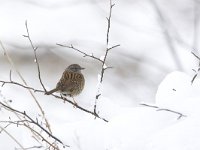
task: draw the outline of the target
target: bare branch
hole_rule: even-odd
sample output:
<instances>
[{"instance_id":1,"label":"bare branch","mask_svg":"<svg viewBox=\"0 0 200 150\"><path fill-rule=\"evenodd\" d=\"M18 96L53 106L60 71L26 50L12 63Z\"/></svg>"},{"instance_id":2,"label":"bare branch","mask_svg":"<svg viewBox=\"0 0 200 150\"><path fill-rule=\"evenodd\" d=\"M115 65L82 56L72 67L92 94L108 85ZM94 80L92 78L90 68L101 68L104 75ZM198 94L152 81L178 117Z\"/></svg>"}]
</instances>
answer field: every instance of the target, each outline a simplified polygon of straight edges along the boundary
<instances>
[{"instance_id":1,"label":"bare branch","mask_svg":"<svg viewBox=\"0 0 200 150\"><path fill-rule=\"evenodd\" d=\"M70 46L56 43L56 45L63 47L64 47L75 50L76 51L84 55L82 56L85 57L89 57L94 59L102 63L103 63L103 61L97 57L92 54L91 55L86 53L83 51L77 48L76 48L71 44Z\"/></svg>"},{"instance_id":2,"label":"bare branch","mask_svg":"<svg viewBox=\"0 0 200 150\"><path fill-rule=\"evenodd\" d=\"M107 18L106 16L107 21L107 25L106 40L106 49L105 54L103 58L103 60L97 57L92 54L93 55L90 55L79 49L74 47L73 45L68 46L68 45L59 44L57 43L58 46L69 48L74 50L82 54L84 58L85 57L89 57L96 60L102 64L101 67L100 78L100 82L99 86L103 81L103 79L105 70L112 68L114 67L104 67L107 65L105 65L108 54L108 52L112 49L116 48L117 47L121 45L118 44L111 47L109 47L109 37L111 25L112 9L113 8L115 4L112 4L112 0L110 0L109 9L109 14ZM96 111L97 105L97 101L99 98L101 94L100 91L100 87L97 87L97 93L95 97L94 112L91 113L90 111L88 112L94 115L95 117L99 118L99 116ZM103 120L107 122L107 120L104 120L103 118Z\"/></svg>"},{"instance_id":3,"label":"bare branch","mask_svg":"<svg viewBox=\"0 0 200 150\"><path fill-rule=\"evenodd\" d=\"M194 75L191 81L191 84L193 84L193 83L196 78L198 74L198 73Z\"/></svg>"},{"instance_id":4,"label":"bare branch","mask_svg":"<svg viewBox=\"0 0 200 150\"><path fill-rule=\"evenodd\" d=\"M36 52L38 47L36 47L34 46L32 41L30 37L28 26L27 22L26 20L25 25L27 33L27 35L22 35L27 38L28 38L29 41L33 50L34 54L34 56L35 60L34 60L37 65L38 76L40 83L44 90L45 92L46 90L46 89L42 81L41 77L40 68L37 56L37 53Z\"/></svg>"},{"instance_id":5,"label":"bare branch","mask_svg":"<svg viewBox=\"0 0 200 150\"><path fill-rule=\"evenodd\" d=\"M143 103L140 104L140 105L153 108L160 108L157 106L151 105Z\"/></svg>"},{"instance_id":6,"label":"bare branch","mask_svg":"<svg viewBox=\"0 0 200 150\"><path fill-rule=\"evenodd\" d=\"M173 110L162 108L156 110L159 111L167 111L173 113L180 115L179 116L177 119L178 120L183 117L186 117L186 115L184 115L181 113Z\"/></svg>"},{"instance_id":7,"label":"bare branch","mask_svg":"<svg viewBox=\"0 0 200 150\"><path fill-rule=\"evenodd\" d=\"M23 116L29 120L23 120L16 122L19 126L20 121L21 122L22 122L26 121L35 125L41 129L43 131L49 136L60 143L60 144L64 145L62 141L56 137L50 132L47 130L36 121L29 116L25 111L23 112L20 111L4 104L5 103L0 102L0 106L1 105L6 109L11 110L9 111L15 112ZM69 147L68 145L67 147Z\"/></svg>"},{"instance_id":8,"label":"bare branch","mask_svg":"<svg viewBox=\"0 0 200 150\"><path fill-rule=\"evenodd\" d=\"M104 68L104 70L111 69L115 68L111 66L109 67Z\"/></svg>"},{"instance_id":9,"label":"bare branch","mask_svg":"<svg viewBox=\"0 0 200 150\"><path fill-rule=\"evenodd\" d=\"M24 148L26 150L35 149L39 149L44 147L42 146L33 146ZM15 150L21 150L21 148L15 148Z\"/></svg>"},{"instance_id":10,"label":"bare branch","mask_svg":"<svg viewBox=\"0 0 200 150\"><path fill-rule=\"evenodd\" d=\"M193 52L191 52L193 55L194 56L200 61L200 57L198 56Z\"/></svg>"},{"instance_id":11,"label":"bare branch","mask_svg":"<svg viewBox=\"0 0 200 150\"><path fill-rule=\"evenodd\" d=\"M15 115L16 115L16 117L20 120L24 120L24 117L15 112L11 112ZM33 136L31 137L34 139L40 144L41 144L41 140L40 142L36 136L38 136L33 132L32 131ZM3 127L6 128L11 125L13 125L8 123L6 126ZM28 122L24 122L25 125L29 126L29 123ZM4 103L8 106L9 106L9 102L8 104L6 100ZM11 120L10 116L9 119L10 120ZM3 99L5 100L4 97ZM10 101L9 99L8 101ZM4 109L6 109L5 107ZM9 110L8 109L8 111L9 111ZM1 131L0 130L0 132L1 132Z\"/></svg>"},{"instance_id":12,"label":"bare branch","mask_svg":"<svg viewBox=\"0 0 200 150\"><path fill-rule=\"evenodd\" d=\"M69 100L63 97L52 94L51 95L59 99L65 100L63 101L65 102L66 101L77 108L81 110L94 116L97 118L98 118L106 122L108 122L108 120L105 120L107 119L101 117L96 113L92 111L88 110L84 108Z\"/></svg>"},{"instance_id":13,"label":"bare branch","mask_svg":"<svg viewBox=\"0 0 200 150\"><path fill-rule=\"evenodd\" d=\"M179 112L169 109L163 108L159 108L158 106L146 104L143 103L141 104L140 105L148 107L155 108L157 112L158 111L166 111L176 114L178 114L178 116L177 120L181 119L183 117L187 117L187 116Z\"/></svg>"},{"instance_id":14,"label":"bare branch","mask_svg":"<svg viewBox=\"0 0 200 150\"><path fill-rule=\"evenodd\" d=\"M116 44L118 45L115 45L107 49L108 51L115 48L120 46L120 44Z\"/></svg>"},{"instance_id":15,"label":"bare branch","mask_svg":"<svg viewBox=\"0 0 200 150\"><path fill-rule=\"evenodd\" d=\"M110 31L111 21L112 9L115 4L112 4L112 0L110 0L110 4L109 13L109 17L107 19L108 23L107 24L107 29L106 38L107 36L106 41L107 46L108 48L109 40L109 35Z\"/></svg>"},{"instance_id":16,"label":"bare branch","mask_svg":"<svg viewBox=\"0 0 200 150\"><path fill-rule=\"evenodd\" d=\"M96 117L105 121L105 122L109 122L107 120L101 117L93 112L82 107L71 101L66 98L52 94L50 94L56 98L64 100L64 102L66 101L72 105L77 107L79 109ZM21 87L26 89L33 90L35 92L45 93L45 91L43 90L36 89L32 87L25 86L17 82L11 81L4 81L0 80L0 83L4 84L2 85L9 84L13 84Z\"/></svg>"},{"instance_id":17,"label":"bare branch","mask_svg":"<svg viewBox=\"0 0 200 150\"><path fill-rule=\"evenodd\" d=\"M4 47L1 41L0 40L0 44L8 61L10 64L15 70L20 78L27 87L27 84L25 80L17 68L16 68L14 63ZM40 110L46 123L46 125L50 132L51 132L50 126L47 119L46 118L43 110L40 104L32 92L30 88L25 88L29 90L29 92L33 98ZM6 84L5 83L4 81L2 85ZM20 84L15 83L17 84L15 85L20 85ZM23 85L21 83L21 86L25 86Z\"/></svg>"},{"instance_id":18,"label":"bare branch","mask_svg":"<svg viewBox=\"0 0 200 150\"><path fill-rule=\"evenodd\" d=\"M27 23L27 21L25 21L25 25L27 33L27 35L22 35L27 38L28 38L29 41L33 50L36 64L37 64L38 77L41 85L43 88L45 92L46 90L46 89L43 83L41 78L40 71L39 63L37 58L37 54L36 53L37 47L34 47L33 43L30 37L29 31ZM45 116L44 112L38 101L36 99L32 93L31 93L34 98L34 99L38 106L43 116L46 123L46 126L49 130L51 133L50 125L46 117Z\"/></svg>"},{"instance_id":19,"label":"bare branch","mask_svg":"<svg viewBox=\"0 0 200 150\"><path fill-rule=\"evenodd\" d=\"M105 54L103 58L102 67L101 66L100 80L99 87L97 87L97 94L95 99L94 108L94 113L97 114L97 99L98 101L100 94L101 96L100 89L100 85L102 84L104 76L104 73L107 68L105 68L106 58L107 60L108 53L110 50L119 46L121 45L118 44L113 46L109 48L109 38L111 23L112 12L112 8L113 8L115 4L112 4L112 0L110 0L109 15L107 18L107 25L106 40L106 46L107 46Z\"/></svg>"},{"instance_id":20,"label":"bare branch","mask_svg":"<svg viewBox=\"0 0 200 150\"><path fill-rule=\"evenodd\" d=\"M42 140L43 141L45 141L49 146L48 150L49 149L50 149L52 146L53 150L60 150L56 144L55 146L51 143L45 138L41 135L41 133L35 130L29 126L23 125L25 126L34 133L38 135ZM70 146L67 145L63 145L64 148L65 146L68 147Z\"/></svg>"},{"instance_id":21,"label":"bare branch","mask_svg":"<svg viewBox=\"0 0 200 150\"><path fill-rule=\"evenodd\" d=\"M33 87L26 86L17 82L13 81L4 81L0 80L0 83L2 83L2 85L8 84L12 84L17 85L26 89L33 90L35 92L40 92L44 93L45 91L32 88Z\"/></svg>"},{"instance_id":22,"label":"bare branch","mask_svg":"<svg viewBox=\"0 0 200 150\"><path fill-rule=\"evenodd\" d=\"M193 83L197 77L199 73L200 69L200 57L198 56L193 52L191 52L194 57L198 59L199 63L198 68L197 70L193 69L192 69L195 73L195 74L192 79L191 82L192 85Z\"/></svg>"},{"instance_id":23,"label":"bare branch","mask_svg":"<svg viewBox=\"0 0 200 150\"><path fill-rule=\"evenodd\" d=\"M59 149L56 147L58 146L51 143L46 139L45 139L41 133L35 130L30 127L28 123L33 124L38 127L43 131L50 137L58 142L64 146L69 147L68 145L63 145L62 141L53 135L51 131L50 126L47 119L46 118L43 110L39 103L31 91L37 92L46 93L46 89L42 81L41 77L40 68L37 56L37 47L34 47L32 40L31 40L28 28L27 21L25 23L27 33L28 34L23 36L27 38L28 38L29 41L33 50L34 54L35 61L37 65L38 76L40 83L43 88L43 90L39 90L32 87L27 86L26 82L20 74L18 71L18 73L23 81L25 85L22 84L14 81L12 81L12 73L10 70L10 76L9 74L10 80L11 81L0 81L2 84L2 86L6 84L11 84L16 85L29 90L31 94L32 95L41 111L46 123L46 127L50 130L49 131L40 124L37 119L36 117L36 120L33 119L28 115L26 113L15 109L0 102L1 105L5 108L9 110L14 112L15 114L19 114L27 118L27 120L21 120L15 123L18 125L23 125L31 130L34 134L39 135L35 137L39 137L44 141L51 147L54 149ZM109 122L104 118L100 117L94 110L94 112L84 108L80 106L65 98L57 96L58 95L51 95L62 100L66 101L72 105L77 107L79 109L94 116L97 118L101 119L106 122ZM89 57L94 59L102 63L103 64L102 67L103 72L103 74L105 70L110 68L112 67L103 68L104 67L106 58L105 57L104 61L96 57L92 54L92 55L87 54L82 51L78 49L73 47L73 45L67 48L69 48L73 49L83 54L85 58L86 57ZM109 48L107 47L106 53L107 52L108 54L108 51L114 48L119 46L120 45L116 45ZM7 55L6 50L4 50L4 55ZM22 122L25 121L26 123L22 124L19 123ZM109 36L109 33L106 35ZM107 54L104 56L107 57ZM13 61L10 58L11 62ZM98 98L100 95L96 97ZM61 43L60 46L62 46ZM112 8L114 5L111 7Z\"/></svg>"},{"instance_id":24,"label":"bare branch","mask_svg":"<svg viewBox=\"0 0 200 150\"><path fill-rule=\"evenodd\" d=\"M22 35L27 38L28 38L29 41L33 50L36 51L37 49L37 47L34 47L33 43L30 37L29 32L27 21L25 21L26 31L27 31L27 35Z\"/></svg>"},{"instance_id":25,"label":"bare branch","mask_svg":"<svg viewBox=\"0 0 200 150\"><path fill-rule=\"evenodd\" d=\"M107 19L107 25L106 40L106 44L107 46L105 54L102 65L101 72L101 76L100 83L104 82L103 81L104 73L105 69L104 68L108 54L109 50L110 50L119 46L121 45L118 44L113 46L109 48L108 45L109 47L109 35L110 31L111 23L112 9L115 4L112 4L112 0L110 0L110 3L109 16Z\"/></svg>"},{"instance_id":26,"label":"bare branch","mask_svg":"<svg viewBox=\"0 0 200 150\"><path fill-rule=\"evenodd\" d=\"M11 78L12 74L11 72L12 72L10 69L9 78L10 76L10 81L6 81L0 80L0 83L2 83L2 87L6 84L14 84L22 87L28 89L33 90L35 92L45 92L45 91L32 88L33 87L29 87L14 81L12 81L12 76Z\"/></svg>"}]
</instances>

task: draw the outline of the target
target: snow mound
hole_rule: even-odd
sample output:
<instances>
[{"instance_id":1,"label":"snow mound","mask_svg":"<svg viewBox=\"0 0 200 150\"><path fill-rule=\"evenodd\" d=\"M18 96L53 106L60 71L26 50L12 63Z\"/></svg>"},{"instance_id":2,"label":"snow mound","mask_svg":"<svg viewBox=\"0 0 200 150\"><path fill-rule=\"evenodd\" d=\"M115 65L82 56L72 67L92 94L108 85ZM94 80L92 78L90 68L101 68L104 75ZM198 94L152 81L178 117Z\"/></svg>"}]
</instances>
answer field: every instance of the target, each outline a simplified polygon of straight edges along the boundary
<instances>
[{"instance_id":1,"label":"snow mound","mask_svg":"<svg viewBox=\"0 0 200 150\"><path fill-rule=\"evenodd\" d=\"M166 108L171 109L175 111L178 111L186 115L199 115L200 113L199 109L200 107L200 99L199 101L200 93L200 79L196 79L193 84L191 84L192 76L190 76L184 73L176 71L176 72L171 73L168 75L166 77L159 86L157 91L156 98L156 104L157 106Z\"/></svg>"},{"instance_id":2,"label":"snow mound","mask_svg":"<svg viewBox=\"0 0 200 150\"><path fill-rule=\"evenodd\" d=\"M146 150L196 150L200 148L199 139L200 141L200 123L199 119L195 118L188 118L183 121L177 123L177 124L170 126L167 128L161 131L153 137L152 138L148 145L147 144Z\"/></svg>"}]
</instances>

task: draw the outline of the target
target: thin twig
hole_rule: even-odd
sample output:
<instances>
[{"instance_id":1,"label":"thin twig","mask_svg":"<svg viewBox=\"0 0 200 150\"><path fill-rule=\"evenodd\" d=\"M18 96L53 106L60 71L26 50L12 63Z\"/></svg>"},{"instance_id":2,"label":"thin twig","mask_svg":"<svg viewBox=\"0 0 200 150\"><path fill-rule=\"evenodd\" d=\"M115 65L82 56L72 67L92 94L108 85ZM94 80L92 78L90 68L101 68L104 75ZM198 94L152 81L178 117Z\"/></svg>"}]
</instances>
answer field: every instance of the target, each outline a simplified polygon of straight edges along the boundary
<instances>
[{"instance_id":1,"label":"thin twig","mask_svg":"<svg viewBox=\"0 0 200 150\"><path fill-rule=\"evenodd\" d=\"M16 68L14 63L6 50L2 42L0 40L0 45L3 51L4 55L7 59L12 68L14 68L17 73L22 81L23 81L25 85L27 85L26 81L24 79L18 69Z\"/></svg>"},{"instance_id":2,"label":"thin twig","mask_svg":"<svg viewBox=\"0 0 200 150\"><path fill-rule=\"evenodd\" d=\"M118 44L111 47L109 47L109 37L111 25L112 9L113 8L115 4L112 4L112 0L110 0L109 15L107 18L107 24L106 41L106 47L105 56L104 54L103 60L97 57L92 54L93 55L90 55L79 49L74 47L72 44L70 46L66 45L60 44L57 43L58 46L69 48L74 50L84 55L82 56L85 57L89 57L96 60L101 63L100 82L99 80L100 83L98 87L97 88L97 93L95 97L95 101L94 108L93 112L87 110L81 107L78 106L76 107L84 111L93 115L97 118L99 118L107 122L109 122L105 119L100 117L99 116L96 110L97 108L97 101L99 98L101 94L100 91L100 86L103 81L104 74L105 70L112 68L114 67L108 67L105 65L108 54L109 51L115 48L121 46ZM75 104L70 101L69 100L65 100L72 104Z\"/></svg>"},{"instance_id":3,"label":"thin twig","mask_svg":"<svg viewBox=\"0 0 200 150\"><path fill-rule=\"evenodd\" d=\"M112 9L115 4L112 4L112 0L110 0L110 4L109 13L109 17L107 18L108 24L107 25L107 29L106 38L107 36L106 41L108 47L109 41L109 35L110 31L111 21Z\"/></svg>"},{"instance_id":4,"label":"thin twig","mask_svg":"<svg viewBox=\"0 0 200 150\"><path fill-rule=\"evenodd\" d=\"M95 98L94 109L94 113L97 114L97 102L101 94L100 91L101 85L103 81L104 75L105 70L111 67L106 67L106 62L108 54L108 52L112 49L117 47L121 45L118 44L111 47L109 47L109 42L110 32L111 24L112 10L115 4L112 4L112 0L110 0L109 15L107 19L107 25L106 40L106 47L105 56L104 54L101 70L100 77L100 81L99 81L100 83L98 84L97 91Z\"/></svg>"},{"instance_id":5,"label":"thin twig","mask_svg":"<svg viewBox=\"0 0 200 150\"><path fill-rule=\"evenodd\" d=\"M160 108L158 106L146 104L145 103L141 103L140 105L149 107L154 108Z\"/></svg>"},{"instance_id":6,"label":"thin twig","mask_svg":"<svg viewBox=\"0 0 200 150\"><path fill-rule=\"evenodd\" d=\"M118 45L115 45L109 48L107 48L107 52L108 51L115 48L120 46L120 44L116 44Z\"/></svg>"},{"instance_id":7,"label":"thin twig","mask_svg":"<svg viewBox=\"0 0 200 150\"><path fill-rule=\"evenodd\" d=\"M28 39L30 43L34 53L34 57L35 59L34 61L36 62L37 66L38 75L39 81L45 92L46 92L46 89L42 81L41 77L40 68L37 56L37 53L36 52L38 47L36 47L34 46L32 41L30 37L28 26L27 21L25 21L25 25L27 33L27 35L22 35L27 38L28 38ZM43 110L38 101L35 102L38 104L38 105L41 111L43 116L46 123L46 126L50 132L52 132L50 126L50 125L46 117L45 118L45 114Z\"/></svg>"},{"instance_id":8,"label":"thin twig","mask_svg":"<svg viewBox=\"0 0 200 150\"><path fill-rule=\"evenodd\" d=\"M159 108L158 106L152 105L141 103L140 105L148 107L155 108L157 112L158 111L167 111L172 113L177 114L179 115L177 119L178 120L182 118L183 117L187 117L187 116L179 112L169 109L163 108Z\"/></svg>"},{"instance_id":9,"label":"thin twig","mask_svg":"<svg viewBox=\"0 0 200 150\"><path fill-rule=\"evenodd\" d=\"M191 84L193 84L195 79L197 78L198 74L197 72L193 77L191 81Z\"/></svg>"},{"instance_id":10,"label":"thin twig","mask_svg":"<svg viewBox=\"0 0 200 150\"><path fill-rule=\"evenodd\" d=\"M24 120L24 117L15 112L12 113L20 120ZM34 132L32 132L34 136L32 136L34 140L35 139L40 145L41 143L42 142L37 139L38 134L37 136ZM5 98L3 98L4 102L6 105L11 107L9 103L7 102ZM24 122L24 126L27 125L25 126L30 126L29 123L30 122ZM8 124L3 128L6 128L10 125L12 124ZM6 109L5 107L4 109ZM8 111L9 111L9 110L8 109ZM10 119L10 118L9 117L9 119ZM0 132L1 132L1 131L0 130Z\"/></svg>"},{"instance_id":11,"label":"thin twig","mask_svg":"<svg viewBox=\"0 0 200 150\"><path fill-rule=\"evenodd\" d=\"M25 149L19 141L12 135L4 128L0 126L0 129L6 133L14 142L15 140L15 144L16 142L20 147L21 149L25 150Z\"/></svg>"},{"instance_id":12,"label":"thin twig","mask_svg":"<svg viewBox=\"0 0 200 150\"><path fill-rule=\"evenodd\" d=\"M60 144L64 145L62 141L56 137L50 132L43 127L36 121L29 116L25 111L23 112L20 111L4 104L5 103L0 102L1 105L5 108L13 112L15 112L27 118L28 119L30 120L26 120L26 121L35 125L41 129L43 131L49 136L60 143ZM21 122L25 121L24 120L20 120L19 122L18 120L18 123Z\"/></svg>"},{"instance_id":13,"label":"thin twig","mask_svg":"<svg viewBox=\"0 0 200 150\"><path fill-rule=\"evenodd\" d=\"M26 147L25 150L35 149L39 149L44 147L42 146L32 146L30 147ZM15 148L15 150L21 150L21 148Z\"/></svg>"},{"instance_id":14,"label":"thin twig","mask_svg":"<svg viewBox=\"0 0 200 150\"><path fill-rule=\"evenodd\" d=\"M108 120L107 120L104 118L103 118L89 110L86 109L78 105L71 101L66 98L52 94L51 95L59 99L63 99L62 100L66 101L72 105L77 107L79 109L96 117L105 121L106 122L108 122ZM9 84L13 84L21 87L26 89L33 90L35 92L45 93L45 91L43 90L36 89L32 87L25 86L17 82L11 81L4 81L0 80L0 83L4 84L2 85Z\"/></svg>"},{"instance_id":15,"label":"thin twig","mask_svg":"<svg viewBox=\"0 0 200 150\"><path fill-rule=\"evenodd\" d=\"M24 117L15 112L12 113L15 114L18 119L20 120L24 120ZM32 132L34 136L32 136L37 142L41 144L39 140L38 142L38 139L36 137L37 135L33 132ZM24 122L24 126L27 125L25 126L29 126L29 122ZM12 123L8 124L5 126L4 125L4 129L13 124L10 124ZM8 107L10 105L5 101L5 103ZM8 108L7 110L9 111ZM5 107L4 109L6 109ZM1 134L1 130L0 132ZM10 117L9 118L10 120Z\"/></svg>"},{"instance_id":16,"label":"thin twig","mask_svg":"<svg viewBox=\"0 0 200 150\"><path fill-rule=\"evenodd\" d=\"M161 109L157 109L157 111L167 111L173 113L180 115L179 116L177 119L178 120L183 117L185 117L187 116L182 114L182 113L172 110L164 108L159 108Z\"/></svg>"},{"instance_id":17,"label":"thin twig","mask_svg":"<svg viewBox=\"0 0 200 150\"><path fill-rule=\"evenodd\" d=\"M81 50L75 47L71 44L70 46L62 44L56 43L56 45L63 47L64 47L75 50L76 51L84 55L82 56L85 57L89 57L98 61L102 63L103 63L103 61L97 57L92 54L88 54Z\"/></svg>"},{"instance_id":18,"label":"thin twig","mask_svg":"<svg viewBox=\"0 0 200 150\"><path fill-rule=\"evenodd\" d=\"M104 82L103 81L103 78L105 69L104 65L105 66L106 61L109 50L110 50L119 46L121 45L118 44L113 46L109 48L108 45L109 47L109 36L111 24L112 11L112 7L113 8L115 4L112 4L112 0L110 0L109 16L107 19L107 25L106 40L106 44L107 46L105 54L102 65L101 72L101 76L100 83Z\"/></svg>"},{"instance_id":19,"label":"thin twig","mask_svg":"<svg viewBox=\"0 0 200 150\"><path fill-rule=\"evenodd\" d=\"M65 101L66 101L74 106L79 109L94 116L97 118L98 118L106 122L108 122L108 120L104 119L106 118L101 117L96 113L92 111L88 110L84 108L69 100L63 97L58 96L53 94L50 94L53 96L59 99L61 99Z\"/></svg>"},{"instance_id":20,"label":"thin twig","mask_svg":"<svg viewBox=\"0 0 200 150\"><path fill-rule=\"evenodd\" d=\"M198 59L199 63L198 65L198 69L196 69L198 70L192 69L195 73L195 74L192 79L191 82L192 85L193 83L197 77L199 73L200 69L200 57L198 56L193 52L191 52L194 57Z\"/></svg>"},{"instance_id":21,"label":"thin twig","mask_svg":"<svg viewBox=\"0 0 200 150\"><path fill-rule=\"evenodd\" d=\"M38 76L40 83L44 90L45 92L46 90L46 89L42 81L41 77L40 68L37 56L36 52L38 47L36 47L34 46L32 41L30 37L28 26L27 22L26 20L25 25L27 33L27 35L22 35L27 38L28 38L29 41L33 50L34 54L34 56L35 60L34 60L37 65Z\"/></svg>"},{"instance_id":22,"label":"thin twig","mask_svg":"<svg viewBox=\"0 0 200 150\"><path fill-rule=\"evenodd\" d=\"M6 57L9 63L12 67L13 68L14 68L20 78L26 87L27 86L28 86L25 80L19 71L16 67L13 61L9 55L7 51L4 47L1 41L0 40L0 44L4 52L4 54ZM42 114L44 119L45 119L46 125L50 132L51 132L50 125L48 122L48 121L45 116L44 112L40 104L32 92L31 89L27 88L25 89L28 89L29 92L33 98ZM3 86L5 84L4 82Z\"/></svg>"},{"instance_id":23,"label":"thin twig","mask_svg":"<svg viewBox=\"0 0 200 150\"><path fill-rule=\"evenodd\" d=\"M1 82L3 87L5 84L12 84L22 87L26 89L33 90L35 92L40 92L45 93L45 91L32 88L33 87L26 86L17 82L13 81L6 81L0 80L0 84Z\"/></svg>"},{"instance_id":24,"label":"thin twig","mask_svg":"<svg viewBox=\"0 0 200 150\"><path fill-rule=\"evenodd\" d=\"M194 56L200 61L200 57L198 56L193 52L191 52L193 55Z\"/></svg>"},{"instance_id":25,"label":"thin twig","mask_svg":"<svg viewBox=\"0 0 200 150\"><path fill-rule=\"evenodd\" d=\"M61 150L59 148L55 146L42 136L41 133L35 130L29 126L28 126L24 125L31 130L33 132L39 136L42 140L43 141L45 141L50 147L48 148L49 150L51 146L53 149L54 150ZM64 146L69 147L68 145L64 145Z\"/></svg>"}]
</instances>

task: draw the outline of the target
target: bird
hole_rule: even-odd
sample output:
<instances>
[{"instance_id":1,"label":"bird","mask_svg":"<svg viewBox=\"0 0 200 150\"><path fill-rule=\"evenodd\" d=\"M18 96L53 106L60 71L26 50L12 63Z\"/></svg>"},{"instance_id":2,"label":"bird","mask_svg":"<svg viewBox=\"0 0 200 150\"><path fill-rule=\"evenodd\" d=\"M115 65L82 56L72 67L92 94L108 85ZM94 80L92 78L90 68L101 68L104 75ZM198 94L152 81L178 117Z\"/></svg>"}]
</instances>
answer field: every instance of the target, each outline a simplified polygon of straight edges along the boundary
<instances>
[{"instance_id":1,"label":"bird","mask_svg":"<svg viewBox=\"0 0 200 150\"><path fill-rule=\"evenodd\" d=\"M85 83L85 79L82 73L81 74L81 70L85 69L86 68L82 68L79 64L72 64L68 66L63 73L55 88L51 90L46 92L46 93L44 94L49 95L55 92L60 92L60 94L65 96L69 96L73 98L74 103L76 103L73 97L78 95L83 91Z\"/></svg>"}]
</instances>

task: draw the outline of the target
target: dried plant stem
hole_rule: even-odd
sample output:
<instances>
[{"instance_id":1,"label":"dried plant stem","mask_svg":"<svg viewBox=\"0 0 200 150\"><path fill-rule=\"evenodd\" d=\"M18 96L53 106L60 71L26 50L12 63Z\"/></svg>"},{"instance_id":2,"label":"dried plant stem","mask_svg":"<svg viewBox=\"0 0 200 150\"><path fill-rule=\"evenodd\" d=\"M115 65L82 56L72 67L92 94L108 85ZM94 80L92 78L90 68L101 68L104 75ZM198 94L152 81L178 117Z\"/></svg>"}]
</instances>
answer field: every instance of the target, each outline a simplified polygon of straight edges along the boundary
<instances>
[{"instance_id":1,"label":"dried plant stem","mask_svg":"<svg viewBox=\"0 0 200 150\"><path fill-rule=\"evenodd\" d=\"M37 48L37 47L34 46L32 41L30 37L28 26L27 22L26 20L25 25L27 33L27 35L22 35L27 38L28 38L29 41L33 50L36 64L37 64L38 77L41 85L43 87L44 91L46 91L45 87L41 79L40 70L39 64L38 61L36 52ZM29 90L37 105L40 110L40 112L41 112L46 124L46 126L50 132L52 132L50 126L50 125L46 117L45 118L45 113L38 101L32 92ZM26 84L25 84L26 86L28 85Z\"/></svg>"},{"instance_id":2,"label":"dried plant stem","mask_svg":"<svg viewBox=\"0 0 200 150\"><path fill-rule=\"evenodd\" d=\"M4 108L11 111L23 116L25 119L26 120L22 120L18 121L18 123L21 122L28 122L35 125L41 129L43 131L49 136L57 141L61 144L63 145L63 142L56 137L50 132L47 130L42 126L37 122L39 121L36 121L29 116L25 111L23 112L13 108L1 102L0 101L0 105L4 107L2 108ZM68 145L65 146L69 147ZM24 123L23 125L25 125Z\"/></svg>"},{"instance_id":3,"label":"dried plant stem","mask_svg":"<svg viewBox=\"0 0 200 150\"><path fill-rule=\"evenodd\" d=\"M146 104L143 103L141 104L140 105L148 107L155 108L157 112L158 111L167 111L178 115L177 120L182 119L180 118L185 117L187 116L181 113L170 109L164 108L159 108L158 106Z\"/></svg>"},{"instance_id":4,"label":"dried plant stem","mask_svg":"<svg viewBox=\"0 0 200 150\"><path fill-rule=\"evenodd\" d=\"M5 132L14 142L15 140L15 144L16 142L22 150L26 150L25 149L19 141L11 134L7 131L4 127L0 126L1 131Z\"/></svg>"}]
</instances>

